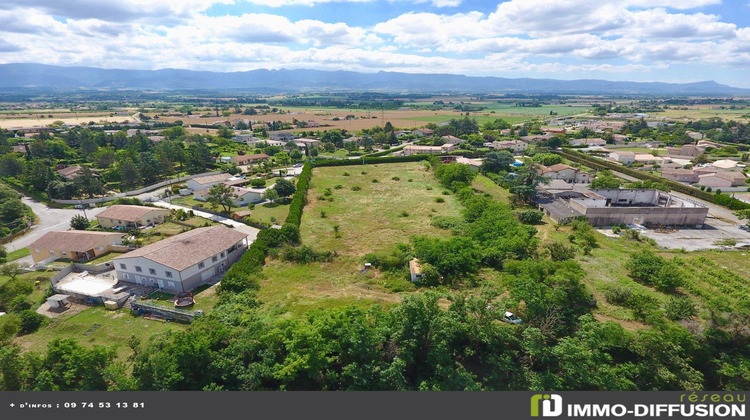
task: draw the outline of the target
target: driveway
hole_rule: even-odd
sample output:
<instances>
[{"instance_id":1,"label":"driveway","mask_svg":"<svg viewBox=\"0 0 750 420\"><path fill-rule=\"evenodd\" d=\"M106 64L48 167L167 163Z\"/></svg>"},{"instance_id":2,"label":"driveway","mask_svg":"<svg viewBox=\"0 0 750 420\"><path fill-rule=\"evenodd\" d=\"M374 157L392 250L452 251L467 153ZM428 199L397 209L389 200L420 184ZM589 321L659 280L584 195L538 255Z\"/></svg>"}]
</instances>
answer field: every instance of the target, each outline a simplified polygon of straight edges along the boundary
<instances>
[{"instance_id":1,"label":"driveway","mask_svg":"<svg viewBox=\"0 0 750 420\"><path fill-rule=\"evenodd\" d=\"M39 220L38 224L33 226L26 234L6 244L5 247L8 252L27 247L34 241L50 231L64 231L70 229L70 220L75 215L83 215L84 211L79 209L63 209L49 208L44 204L27 197L23 197L22 202L31 207L33 211ZM85 214L90 220L94 219L97 214L106 209L106 207L85 209Z\"/></svg>"},{"instance_id":2,"label":"driveway","mask_svg":"<svg viewBox=\"0 0 750 420\"><path fill-rule=\"evenodd\" d=\"M204 218L233 227L234 229L247 235L249 241L254 241L259 233L259 229L252 227L240 222L224 217L201 211L190 209L192 208L175 205L161 201L152 203L156 206L176 210L181 209L185 211L192 211L196 216Z\"/></svg>"}]
</instances>

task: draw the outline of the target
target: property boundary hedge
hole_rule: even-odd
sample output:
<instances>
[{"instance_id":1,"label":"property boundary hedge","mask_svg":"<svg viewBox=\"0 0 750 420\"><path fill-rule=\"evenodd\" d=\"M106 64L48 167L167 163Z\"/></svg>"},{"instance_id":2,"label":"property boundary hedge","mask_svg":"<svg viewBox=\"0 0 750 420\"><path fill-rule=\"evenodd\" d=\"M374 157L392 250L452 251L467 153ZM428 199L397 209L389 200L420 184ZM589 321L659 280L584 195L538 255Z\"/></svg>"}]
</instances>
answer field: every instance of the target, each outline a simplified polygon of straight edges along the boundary
<instances>
[{"instance_id":1,"label":"property boundary hedge","mask_svg":"<svg viewBox=\"0 0 750 420\"><path fill-rule=\"evenodd\" d=\"M430 155L422 154L417 155L403 156L371 157L366 157L363 159L330 160L324 160L316 161L312 163L314 167L341 166L347 166L388 163L413 162L427 160Z\"/></svg>"},{"instance_id":2,"label":"property boundary hedge","mask_svg":"<svg viewBox=\"0 0 750 420\"><path fill-rule=\"evenodd\" d=\"M403 150L406 146L407 145L401 145L403 146L399 146L391 148L390 149L365 155L366 159L368 157L378 157L385 156L397 151Z\"/></svg>"},{"instance_id":3,"label":"property boundary hedge","mask_svg":"<svg viewBox=\"0 0 750 420\"><path fill-rule=\"evenodd\" d=\"M583 153L571 150L561 149L560 154L566 158L599 169L608 169L626 174L642 180L649 180L666 184L673 190L679 192L716 204L724 206L732 210L737 210L750 209L750 204L744 202L724 194L712 194L693 187L687 186L681 183L650 174L641 172L615 163L600 159L594 158Z\"/></svg>"},{"instance_id":4,"label":"property boundary hedge","mask_svg":"<svg viewBox=\"0 0 750 420\"><path fill-rule=\"evenodd\" d=\"M309 185L312 173L313 164L306 162L303 167L298 180L295 193L290 204L289 212L287 217L285 220L285 224L290 223L299 228L301 221L303 207L306 203L306 195L309 188Z\"/></svg>"}]
</instances>

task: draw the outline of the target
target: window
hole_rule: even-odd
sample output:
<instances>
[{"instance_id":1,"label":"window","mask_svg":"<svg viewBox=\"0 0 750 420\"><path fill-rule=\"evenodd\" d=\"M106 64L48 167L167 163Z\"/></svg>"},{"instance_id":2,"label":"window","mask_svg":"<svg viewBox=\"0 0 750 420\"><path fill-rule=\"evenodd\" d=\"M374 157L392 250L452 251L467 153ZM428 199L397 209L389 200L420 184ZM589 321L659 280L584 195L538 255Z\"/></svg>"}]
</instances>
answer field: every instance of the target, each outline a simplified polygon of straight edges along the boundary
<instances>
[{"instance_id":1,"label":"window","mask_svg":"<svg viewBox=\"0 0 750 420\"><path fill-rule=\"evenodd\" d=\"M175 287L175 286L174 282L169 281L168 284L170 289L174 289Z\"/></svg>"},{"instance_id":2,"label":"window","mask_svg":"<svg viewBox=\"0 0 750 420\"><path fill-rule=\"evenodd\" d=\"M123 274L124 279L129 280L129 275L127 274Z\"/></svg>"},{"instance_id":3,"label":"window","mask_svg":"<svg viewBox=\"0 0 750 420\"><path fill-rule=\"evenodd\" d=\"M149 268L149 273L152 275L156 275L156 270L152 268Z\"/></svg>"},{"instance_id":4,"label":"window","mask_svg":"<svg viewBox=\"0 0 750 420\"><path fill-rule=\"evenodd\" d=\"M40 253L40 250L39 249L35 249L35 253Z\"/></svg>"},{"instance_id":5,"label":"window","mask_svg":"<svg viewBox=\"0 0 750 420\"><path fill-rule=\"evenodd\" d=\"M168 271L165 272L167 278L172 278L173 276L172 272Z\"/></svg>"},{"instance_id":6,"label":"window","mask_svg":"<svg viewBox=\"0 0 750 420\"><path fill-rule=\"evenodd\" d=\"M127 268L125 264L120 264L120 268L124 270L127 270Z\"/></svg>"},{"instance_id":7,"label":"window","mask_svg":"<svg viewBox=\"0 0 750 420\"><path fill-rule=\"evenodd\" d=\"M212 262L217 262L218 258L217 256L213 256L212 258Z\"/></svg>"},{"instance_id":8,"label":"window","mask_svg":"<svg viewBox=\"0 0 750 420\"><path fill-rule=\"evenodd\" d=\"M66 251L62 251L62 255L67 255L67 252Z\"/></svg>"},{"instance_id":9,"label":"window","mask_svg":"<svg viewBox=\"0 0 750 420\"><path fill-rule=\"evenodd\" d=\"M52 250L49 251L50 255L55 255L54 251Z\"/></svg>"},{"instance_id":10,"label":"window","mask_svg":"<svg viewBox=\"0 0 750 420\"><path fill-rule=\"evenodd\" d=\"M136 273L137 272L142 272L142 268L139 266L135 266Z\"/></svg>"},{"instance_id":11,"label":"window","mask_svg":"<svg viewBox=\"0 0 750 420\"><path fill-rule=\"evenodd\" d=\"M97 247L98 250L103 251L104 249L104 247Z\"/></svg>"},{"instance_id":12,"label":"window","mask_svg":"<svg viewBox=\"0 0 750 420\"><path fill-rule=\"evenodd\" d=\"M221 258L224 258L225 256L225 252L221 252L220 255Z\"/></svg>"},{"instance_id":13,"label":"window","mask_svg":"<svg viewBox=\"0 0 750 420\"><path fill-rule=\"evenodd\" d=\"M205 267L205 264L202 262L201 261L198 265L198 268L201 269Z\"/></svg>"}]
</instances>

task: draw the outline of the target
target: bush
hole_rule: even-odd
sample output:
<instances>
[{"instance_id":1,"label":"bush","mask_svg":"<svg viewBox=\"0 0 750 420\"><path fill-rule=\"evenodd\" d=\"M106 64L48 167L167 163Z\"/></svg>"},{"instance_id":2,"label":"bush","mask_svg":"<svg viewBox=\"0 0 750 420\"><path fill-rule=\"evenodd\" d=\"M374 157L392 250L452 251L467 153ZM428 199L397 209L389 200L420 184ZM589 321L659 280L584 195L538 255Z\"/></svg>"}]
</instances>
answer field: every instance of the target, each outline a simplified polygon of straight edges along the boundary
<instances>
[{"instance_id":1,"label":"bush","mask_svg":"<svg viewBox=\"0 0 750 420\"><path fill-rule=\"evenodd\" d=\"M90 225L90 222L85 216L81 215L75 215L71 218L70 223L70 225L72 229L79 230L83 230L87 229Z\"/></svg>"},{"instance_id":2,"label":"bush","mask_svg":"<svg viewBox=\"0 0 750 420\"><path fill-rule=\"evenodd\" d=\"M282 250L281 256L283 260L302 264L306 264L312 262L329 262L333 260L334 255L331 251L323 252L318 252L306 245L303 245L299 247L285 246Z\"/></svg>"},{"instance_id":3,"label":"bush","mask_svg":"<svg viewBox=\"0 0 750 420\"><path fill-rule=\"evenodd\" d=\"M339 190L343 188L343 185L339 184L338 184L334 186L334 189Z\"/></svg>"},{"instance_id":4,"label":"bush","mask_svg":"<svg viewBox=\"0 0 750 420\"><path fill-rule=\"evenodd\" d=\"M626 306L628 302L633 295L633 291L631 288L619 286L614 286L605 290L604 295L607 302L613 304L621 306Z\"/></svg>"},{"instance_id":5,"label":"bush","mask_svg":"<svg viewBox=\"0 0 750 420\"><path fill-rule=\"evenodd\" d=\"M543 214L541 211L535 210L528 210L520 213L518 215L520 221L525 224L537 224L542 221Z\"/></svg>"},{"instance_id":6,"label":"bush","mask_svg":"<svg viewBox=\"0 0 750 420\"><path fill-rule=\"evenodd\" d=\"M399 215L399 217L408 217L409 215L410 214L406 211L402 211Z\"/></svg>"},{"instance_id":7,"label":"bush","mask_svg":"<svg viewBox=\"0 0 750 420\"><path fill-rule=\"evenodd\" d=\"M670 293L674 292L676 288L682 285L683 281L679 274L675 265L661 257L648 250L644 250L640 252L632 254L629 260L625 265L633 279L643 284L654 287L664 292Z\"/></svg>"},{"instance_id":8,"label":"bush","mask_svg":"<svg viewBox=\"0 0 750 420\"><path fill-rule=\"evenodd\" d=\"M347 176L347 177L351 175L347 172L345 172L344 171L343 176Z\"/></svg>"},{"instance_id":9,"label":"bush","mask_svg":"<svg viewBox=\"0 0 750 420\"><path fill-rule=\"evenodd\" d=\"M374 183L378 183L378 180L376 179L372 179L372 181L370 182Z\"/></svg>"},{"instance_id":10,"label":"bush","mask_svg":"<svg viewBox=\"0 0 750 420\"><path fill-rule=\"evenodd\" d=\"M445 199L441 197L437 197L436 199L435 197L435 202L438 203L444 203L445 201Z\"/></svg>"},{"instance_id":11,"label":"bush","mask_svg":"<svg viewBox=\"0 0 750 420\"><path fill-rule=\"evenodd\" d=\"M360 191L361 189L361 187L357 185L355 185L351 187L351 190L354 191Z\"/></svg>"},{"instance_id":12,"label":"bush","mask_svg":"<svg viewBox=\"0 0 750 420\"><path fill-rule=\"evenodd\" d=\"M265 187L266 183L266 180L262 178L255 178L250 181L250 185L253 187L258 188Z\"/></svg>"},{"instance_id":13,"label":"bush","mask_svg":"<svg viewBox=\"0 0 750 420\"><path fill-rule=\"evenodd\" d=\"M697 314L697 310L693 300L685 296L672 296L666 303L664 308L667 318L673 321L677 321L683 319L689 319L695 317Z\"/></svg>"},{"instance_id":14,"label":"bush","mask_svg":"<svg viewBox=\"0 0 750 420\"><path fill-rule=\"evenodd\" d=\"M553 261L564 261L573 259L575 256L575 249L571 246L566 245L560 242L552 242L545 245L545 248L550 252L550 256Z\"/></svg>"},{"instance_id":15,"label":"bush","mask_svg":"<svg viewBox=\"0 0 750 420\"><path fill-rule=\"evenodd\" d=\"M391 178L392 180L396 181L400 181L400 178L396 176L395 176Z\"/></svg>"},{"instance_id":16,"label":"bush","mask_svg":"<svg viewBox=\"0 0 750 420\"><path fill-rule=\"evenodd\" d=\"M45 321L46 317L32 310L29 309L22 311L18 314L21 321L20 326L20 333L31 333L36 331L42 324Z\"/></svg>"}]
</instances>

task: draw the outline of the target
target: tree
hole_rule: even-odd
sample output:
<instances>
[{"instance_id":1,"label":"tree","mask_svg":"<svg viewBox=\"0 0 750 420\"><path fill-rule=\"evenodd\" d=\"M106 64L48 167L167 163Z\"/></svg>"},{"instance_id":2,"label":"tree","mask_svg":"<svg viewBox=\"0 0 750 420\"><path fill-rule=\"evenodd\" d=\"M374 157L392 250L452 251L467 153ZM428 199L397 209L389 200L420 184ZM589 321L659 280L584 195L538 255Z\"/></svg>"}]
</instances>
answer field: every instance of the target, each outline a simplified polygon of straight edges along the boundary
<instances>
[{"instance_id":1,"label":"tree","mask_svg":"<svg viewBox=\"0 0 750 420\"><path fill-rule=\"evenodd\" d=\"M509 171L510 167L515 161L515 159L509 151L505 150L494 151L487 154L482 164L481 169L481 173L497 173L501 171Z\"/></svg>"},{"instance_id":2,"label":"tree","mask_svg":"<svg viewBox=\"0 0 750 420\"><path fill-rule=\"evenodd\" d=\"M591 189L618 189L621 184L621 180L613 175L610 171L600 171L598 175L592 180L591 185Z\"/></svg>"},{"instance_id":3,"label":"tree","mask_svg":"<svg viewBox=\"0 0 750 420\"><path fill-rule=\"evenodd\" d=\"M278 194L279 197L287 197L292 195L295 193L296 189L295 185L290 181L283 178L279 178L276 182L274 188Z\"/></svg>"},{"instance_id":4,"label":"tree","mask_svg":"<svg viewBox=\"0 0 750 420\"><path fill-rule=\"evenodd\" d=\"M54 175L51 169L53 165L48 161L41 159L33 159L27 163L22 179L26 185L30 186L34 189L40 191L46 191L49 182L54 179Z\"/></svg>"},{"instance_id":5,"label":"tree","mask_svg":"<svg viewBox=\"0 0 750 420\"><path fill-rule=\"evenodd\" d=\"M272 202L278 199L279 197L278 192L273 188L268 188L263 194L263 198Z\"/></svg>"},{"instance_id":6,"label":"tree","mask_svg":"<svg viewBox=\"0 0 750 420\"><path fill-rule=\"evenodd\" d=\"M543 216L543 212L536 210L527 210L519 213L519 219L522 223L527 224L537 224L542 221Z\"/></svg>"},{"instance_id":7,"label":"tree","mask_svg":"<svg viewBox=\"0 0 750 420\"><path fill-rule=\"evenodd\" d=\"M476 176L478 174L472 170L470 166L453 162L453 163L439 165L436 171L436 175L437 177L445 187L451 188L457 190L457 186L470 184Z\"/></svg>"},{"instance_id":8,"label":"tree","mask_svg":"<svg viewBox=\"0 0 750 420\"><path fill-rule=\"evenodd\" d=\"M639 282L656 288L664 292L672 293L678 287L683 283L678 271L674 264L648 250L644 250L630 255L630 258L625 265L629 272L630 277Z\"/></svg>"},{"instance_id":9,"label":"tree","mask_svg":"<svg viewBox=\"0 0 750 420\"><path fill-rule=\"evenodd\" d=\"M5 177L16 177L23 173L25 168L24 161L20 159L13 154L6 154L0 158L0 176Z\"/></svg>"},{"instance_id":10,"label":"tree","mask_svg":"<svg viewBox=\"0 0 750 420\"><path fill-rule=\"evenodd\" d=\"M265 186L266 184L266 180L262 178L255 178L250 181L250 185L255 188L261 188Z\"/></svg>"},{"instance_id":11,"label":"tree","mask_svg":"<svg viewBox=\"0 0 750 420\"><path fill-rule=\"evenodd\" d=\"M93 174L90 168L86 167L83 167L79 175L75 178L74 182L76 189L92 198L96 195L100 195L105 193L103 185Z\"/></svg>"},{"instance_id":12,"label":"tree","mask_svg":"<svg viewBox=\"0 0 750 420\"><path fill-rule=\"evenodd\" d=\"M14 198L9 198L0 204L0 220L6 222L10 222L18 220L24 217L27 210L27 206L18 199Z\"/></svg>"},{"instance_id":13,"label":"tree","mask_svg":"<svg viewBox=\"0 0 750 420\"><path fill-rule=\"evenodd\" d=\"M549 166L561 163L562 162L562 158L560 155L552 153L541 153L533 156L533 161L541 163L542 165Z\"/></svg>"},{"instance_id":14,"label":"tree","mask_svg":"<svg viewBox=\"0 0 750 420\"><path fill-rule=\"evenodd\" d=\"M530 201L536 194L536 189L539 184L548 183L550 179L541 174L539 165L533 163L522 167L516 171L516 177L512 178L510 192L514 193L520 199L524 201Z\"/></svg>"},{"instance_id":15,"label":"tree","mask_svg":"<svg viewBox=\"0 0 750 420\"><path fill-rule=\"evenodd\" d=\"M71 218L70 223L70 225L72 229L79 230L83 230L87 229L90 225L90 222L85 216L81 215L75 215Z\"/></svg>"},{"instance_id":16,"label":"tree","mask_svg":"<svg viewBox=\"0 0 750 420\"><path fill-rule=\"evenodd\" d=\"M139 185L141 181L140 174L136 165L132 159L126 158L119 166L119 171L121 182L121 190L124 191L130 190L134 188Z\"/></svg>"},{"instance_id":17,"label":"tree","mask_svg":"<svg viewBox=\"0 0 750 420\"><path fill-rule=\"evenodd\" d=\"M23 272L21 266L17 263L6 263L0 267L0 274L11 278L11 281L15 281L16 277Z\"/></svg>"},{"instance_id":18,"label":"tree","mask_svg":"<svg viewBox=\"0 0 750 420\"><path fill-rule=\"evenodd\" d=\"M224 212L226 213L230 213L235 201L238 197L234 192L233 187L223 184L216 184L210 188L206 198L214 209L221 207Z\"/></svg>"},{"instance_id":19,"label":"tree","mask_svg":"<svg viewBox=\"0 0 750 420\"><path fill-rule=\"evenodd\" d=\"M561 242L552 242L544 245L544 247L548 249L550 256L553 261L564 261L572 259L575 257L575 250L572 246L568 246Z\"/></svg>"},{"instance_id":20,"label":"tree","mask_svg":"<svg viewBox=\"0 0 750 420\"><path fill-rule=\"evenodd\" d=\"M222 138L227 139L231 139L234 135L233 131L226 126L225 125L221 125L218 129L217 131L217 135Z\"/></svg>"}]
</instances>

